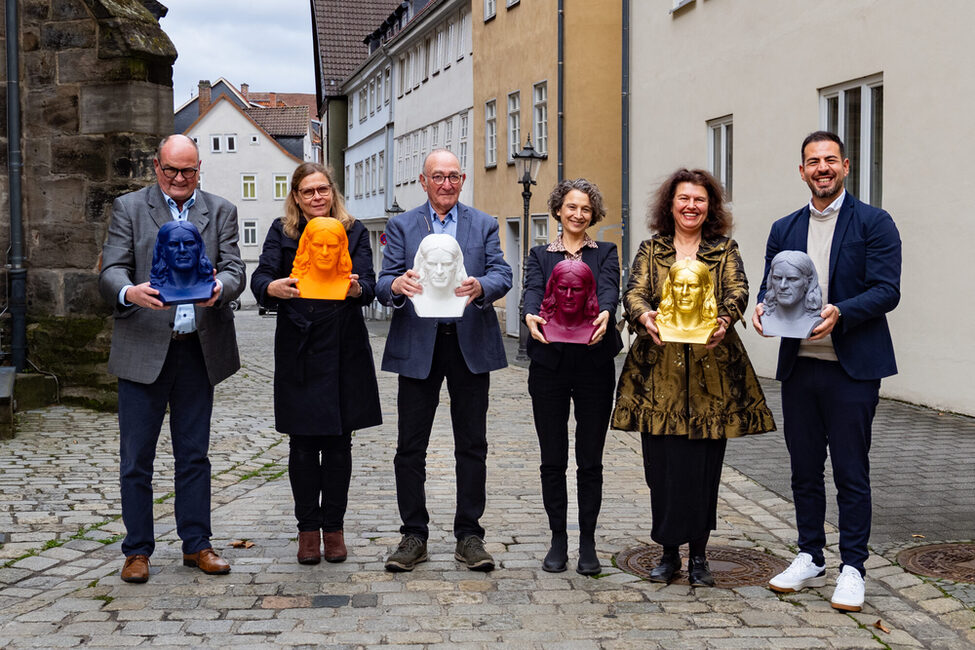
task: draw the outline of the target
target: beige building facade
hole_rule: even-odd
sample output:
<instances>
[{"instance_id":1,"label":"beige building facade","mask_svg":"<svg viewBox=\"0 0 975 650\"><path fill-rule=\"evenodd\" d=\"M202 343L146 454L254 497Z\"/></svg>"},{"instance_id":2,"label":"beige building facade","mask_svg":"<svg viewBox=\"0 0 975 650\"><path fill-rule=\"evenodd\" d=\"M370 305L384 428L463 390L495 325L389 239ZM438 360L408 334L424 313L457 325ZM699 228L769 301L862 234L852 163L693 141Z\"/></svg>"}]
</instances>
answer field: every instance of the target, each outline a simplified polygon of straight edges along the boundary
<instances>
[{"instance_id":1,"label":"beige building facade","mask_svg":"<svg viewBox=\"0 0 975 650\"><path fill-rule=\"evenodd\" d=\"M598 184L606 198L608 217L590 232L597 239L621 242L620 138L621 14L620 3L594 3L581 0L472 0L473 84L473 156L468 172L474 178L474 206L498 218L504 256L514 271L514 286L504 301L498 303L503 330L512 337L518 333L522 267L524 205L519 171L511 154L521 150L530 134L532 145L548 157L540 166L530 205L531 223L527 233L529 246L549 242L557 236L557 223L549 216L546 203L549 194L560 178L586 177ZM564 70L561 87L559 76L560 51Z\"/></svg>"},{"instance_id":2,"label":"beige building facade","mask_svg":"<svg viewBox=\"0 0 975 650\"><path fill-rule=\"evenodd\" d=\"M632 171L630 202L634 206L629 256L648 235L643 214L650 194L669 173L681 166L710 168L730 186L736 238L741 247L752 290L751 311L761 280L766 238L772 222L808 203L809 191L798 175L800 141L811 131L822 128L837 130L845 140L853 168L846 187L860 198L889 211L900 230L904 251L900 306L889 316L900 374L883 381L882 395L961 413L975 414L975 394L971 379L975 348L966 329L975 320L969 243L975 235L969 196L974 188L969 159L975 136L970 107L975 100L975 76L970 72L969 28L975 21L975 4L962 0L931 3L914 0L824 0L813 4L795 0L705 1L683 0L672 3L630 1L633 37L629 58L633 83L629 158ZM773 376L778 340L758 337L750 328L743 336L757 370L763 376Z\"/></svg>"}]
</instances>

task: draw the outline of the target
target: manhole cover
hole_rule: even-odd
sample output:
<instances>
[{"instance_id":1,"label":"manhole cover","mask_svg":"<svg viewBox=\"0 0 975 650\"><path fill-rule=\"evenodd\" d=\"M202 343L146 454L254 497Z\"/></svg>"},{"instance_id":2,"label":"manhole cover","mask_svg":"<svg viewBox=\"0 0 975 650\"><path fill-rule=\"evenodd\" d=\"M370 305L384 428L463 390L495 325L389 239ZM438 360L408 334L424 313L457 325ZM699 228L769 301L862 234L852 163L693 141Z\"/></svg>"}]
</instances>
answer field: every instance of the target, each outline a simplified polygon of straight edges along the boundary
<instances>
[{"instance_id":1,"label":"manhole cover","mask_svg":"<svg viewBox=\"0 0 975 650\"><path fill-rule=\"evenodd\" d=\"M909 572L929 577L942 578L958 582L975 583L975 543L947 543L920 546L908 549L898 553L897 562Z\"/></svg>"},{"instance_id":2,"label":"manhole cover","mask_svg":"<svg viewBox=\"0 0 975 650\"><path fill-rule=\"evenodd\" d=\"M767 584L768 580L788 567L788 562L758 551L724 546L709 546L707 552L710 569L715 579L716 587L725 588L762 585ZM661 547L656 546L641 546L623 550L616 555L616 564L622 570L645 579L649 579L650 572L658 564L662 551ZM682 556L682 570L678 579L671 583L688 585L687 572L687 558Z\"/></svg>"}]
</instances>

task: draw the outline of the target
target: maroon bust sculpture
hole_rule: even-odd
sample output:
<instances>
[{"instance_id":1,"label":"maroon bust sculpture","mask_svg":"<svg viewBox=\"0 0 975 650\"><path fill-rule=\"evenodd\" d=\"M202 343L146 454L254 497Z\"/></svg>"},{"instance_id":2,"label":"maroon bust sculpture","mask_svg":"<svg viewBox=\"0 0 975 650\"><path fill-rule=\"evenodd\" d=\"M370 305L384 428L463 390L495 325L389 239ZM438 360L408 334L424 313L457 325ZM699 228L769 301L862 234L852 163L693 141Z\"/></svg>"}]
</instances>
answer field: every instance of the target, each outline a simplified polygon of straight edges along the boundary
<instances>
[{"instance_id":1,"label":"maroon bust sculpture","mask_svg":"<svg viewBox=\"0 0 975 650\"><path fill-rule=\"evenodd\" d=\"M539 310L539 316L545 320L545 324L540 326L544 337L550 342L589 344L597 327L593 323L599 312L599 307L595 289L595 281L591 270L585 262L574 260L564 260L556 264L546 286L546 291Z\"/></svg>"}]
</instances>

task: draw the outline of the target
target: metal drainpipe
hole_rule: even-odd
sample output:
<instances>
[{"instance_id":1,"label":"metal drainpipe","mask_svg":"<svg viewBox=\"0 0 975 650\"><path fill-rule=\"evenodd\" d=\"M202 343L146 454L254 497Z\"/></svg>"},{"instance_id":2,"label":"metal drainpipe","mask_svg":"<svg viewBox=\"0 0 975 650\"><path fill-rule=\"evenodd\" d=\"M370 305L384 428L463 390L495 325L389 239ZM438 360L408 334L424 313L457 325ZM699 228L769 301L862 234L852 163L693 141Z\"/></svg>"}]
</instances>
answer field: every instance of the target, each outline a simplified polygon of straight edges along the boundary
<instances>
[{"instance_id":1,"label":"metal drainpipe","mask_svg":"<svg viewBox=\"0 0 975 650\"><path fill-rule=\"evenodd\" d=\"M19 22L17 0L6 0L5 5L8 144L9 205L10 209L10 255L8 269L10 280L9 302L12 319L12 347L13 363L19 373L26 365L26 270L24 266L21 180L23 165L21 146L21 126L19 72Z\"/></svg>"},{"instance_id":2,"label":"metal drainpipe","mask_svg":"<svg viewBox=\"0 0 975 650\"><path fill-rule=\"evenodd\" d=\"M557 164L557 181L561 182L565 178L564 171L564 0L558 0L558 37L557 54L558 58L557 67L557 81L558 87L557 100L558 122L557 120L558 141Z\"/></svg>"},{"instance_id":3,"label":"metal drainpipe","mask_svg":"<svg viewBox=\"0 0 975 650\"><path fill-rule=\"evenodd\" d=\"M630 183L629 156L629 119L630 85L629 53L630 45L630 0L622 0L622 40L621 111L621 236L623 282L621 286L625 287L628 280L631 256L630 251L630 214L629 187Z\"/></svg>"}]
</instances>

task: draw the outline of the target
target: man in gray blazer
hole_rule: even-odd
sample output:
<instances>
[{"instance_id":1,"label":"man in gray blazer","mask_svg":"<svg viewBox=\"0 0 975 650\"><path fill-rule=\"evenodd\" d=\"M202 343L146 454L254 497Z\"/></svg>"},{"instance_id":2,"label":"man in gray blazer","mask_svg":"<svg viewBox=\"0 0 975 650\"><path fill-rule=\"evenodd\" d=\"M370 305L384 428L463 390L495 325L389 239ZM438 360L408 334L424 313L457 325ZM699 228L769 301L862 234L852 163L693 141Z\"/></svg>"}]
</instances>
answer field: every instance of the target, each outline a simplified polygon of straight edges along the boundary
<instances>
[{"instance_id":1,"label":"man in gray blazer","mask_svg":"<svg viewBox=\"0 0 975 650\"><path fill-rule=\"evenodd\" d=\"M106 243L103 248L99 290L114 309L114 326L108 370L118 376L122 518L127 532L121 548L126 558L120 578L126 582L145 583L149 575L149 557L154 549L151 482L157 441L168 404L175 469L175 513L185 566L197 567L209 574L228 574L231 566L214 552L210 543L210 467L208 449L214 385L233 374L240 366L231 302L239 296L245 286L245 267L239 255L237 212L232 203L196 188L200 162L196 143L184 135L170 135L161 142L153 163L158 183L115 199ZM158 229L172 220L188 220L198 228L215 271L215 285L211 299L194 305L165 306L148 281Z\"/></svg>"},{"instance_id":2,"label":"man in gray blazer","mask_svg":"<svg viewBox=\"0 0 975 650\"><path fill-rule=\"evenodd\" d=\"M403 539L384 564L388 571L408 571L427 559L428 513L425 504L425 456L444 378L451 398L451 416L455 448L457 502L453 527L456 539L455 558L474 571L492 571L495 562L483 545L484 529L478 524L486 503L486 422L490 371L507 366L499 325L492 303L506 294L512 286L512 272L501 252L496 219L458 202L464 178L457 157L443 148L428 154L419 179L430 200L423 205L390 219L386 227L387 244L375 294L383 304L395 306L381 368L399 374L398 401L398 439L394 465ZM461 319L419 318L409 298L423 291L416 272L411 268L421 239L432 233L454 236L462 250L467 278L454 293L469 299Z\"/></svg>"}]
</instances>

